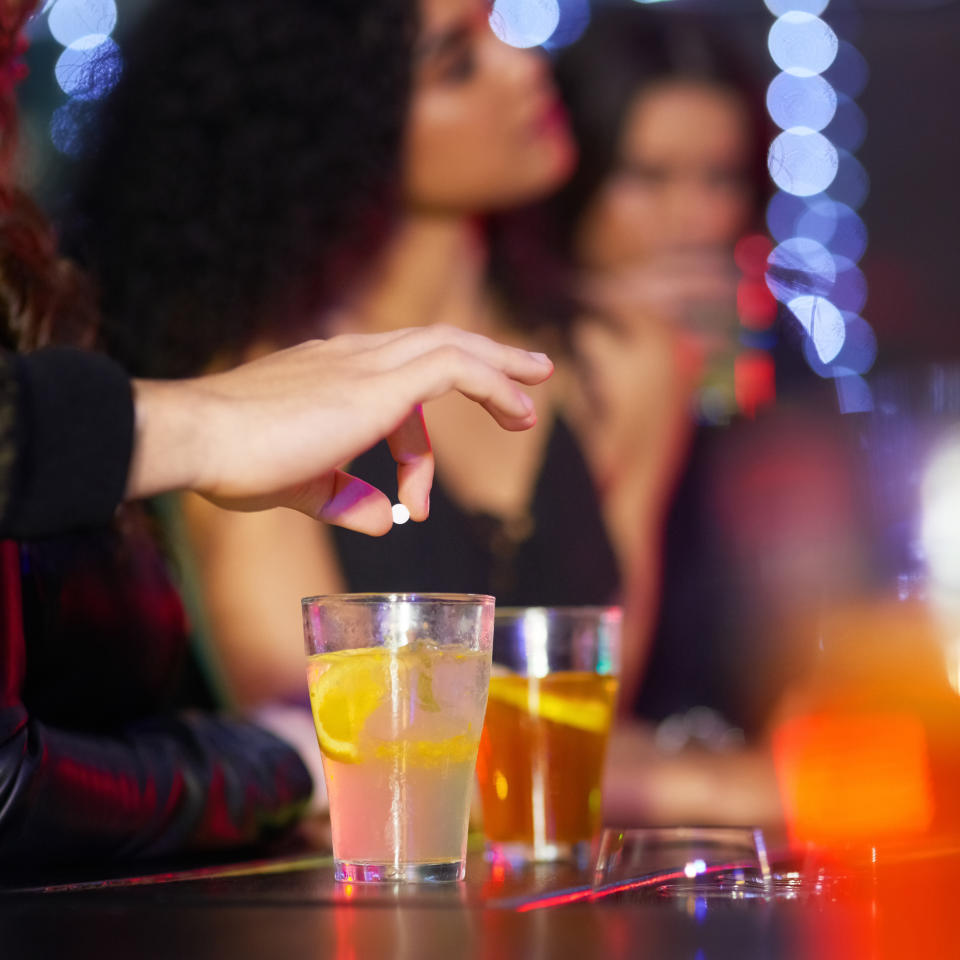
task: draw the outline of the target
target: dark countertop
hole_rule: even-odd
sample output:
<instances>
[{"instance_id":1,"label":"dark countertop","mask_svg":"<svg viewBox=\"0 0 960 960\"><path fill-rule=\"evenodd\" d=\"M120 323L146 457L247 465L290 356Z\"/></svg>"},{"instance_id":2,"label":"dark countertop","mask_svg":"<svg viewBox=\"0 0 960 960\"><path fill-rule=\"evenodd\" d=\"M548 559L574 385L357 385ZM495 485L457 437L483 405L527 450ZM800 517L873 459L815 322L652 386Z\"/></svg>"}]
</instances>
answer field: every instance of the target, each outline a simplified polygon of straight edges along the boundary
<instances>
[{"instance_id":1,"label":"dark countertop","mask_svg":"<svg viewBox=\"0 0 960 960\"><path fill-rule=\"evenodd\" d=\"M471 854L465 883L444 885L336 884L329 856L309 852L189 869L13 889L9 884L0 895L0 958L17 958L262 957L278 960L331 957L336 960L462 958L539 960L543 958L649 958L653 960L794 960L850 960L918 956L925 959L960 956L960 943L952 932L960 851L923 873L897 870L894 882L874 880L854 896L790 894L781 888L773 897L736 900L678 894L666 897L653 884L599 899L591 898L588 875L571 866L543 864L516 871ZM904 941L917 947L904 953Z\"/></svg>"}]
</instances>

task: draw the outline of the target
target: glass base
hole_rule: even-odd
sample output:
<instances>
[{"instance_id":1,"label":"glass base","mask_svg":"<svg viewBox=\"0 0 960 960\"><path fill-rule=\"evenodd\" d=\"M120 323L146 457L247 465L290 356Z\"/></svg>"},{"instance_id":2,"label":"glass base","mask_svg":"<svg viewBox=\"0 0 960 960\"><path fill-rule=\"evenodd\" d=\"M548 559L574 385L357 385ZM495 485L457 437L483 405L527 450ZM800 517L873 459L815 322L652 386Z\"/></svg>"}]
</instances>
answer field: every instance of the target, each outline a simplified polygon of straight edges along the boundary
<instances>
[{"instance_id":1,"label":"glass base","mask_svg":"<svg viewBox=\"0 0 960 960\"><path fill-rule=\"evenodd\" d=\"M487 841L485 857L490 863L507 863L513 868L527 863L556 862L572 863L584 870L590 863L592 845L589 840L576 843L552 843L530 844L518 842L507 842Z\"/></svg>"},{"instance_id":2,"label":"glass base","mask_svg":"<svg viewBox=\"0 0 960 960\"><path fill-rule=\"evenodd\" d=\"M432 883L462 881L465 876L465 861L461 859L446 861L407 863L335 860L335 880L341 882L361 883L396 882Z\"/></svg>"}]
</instances>

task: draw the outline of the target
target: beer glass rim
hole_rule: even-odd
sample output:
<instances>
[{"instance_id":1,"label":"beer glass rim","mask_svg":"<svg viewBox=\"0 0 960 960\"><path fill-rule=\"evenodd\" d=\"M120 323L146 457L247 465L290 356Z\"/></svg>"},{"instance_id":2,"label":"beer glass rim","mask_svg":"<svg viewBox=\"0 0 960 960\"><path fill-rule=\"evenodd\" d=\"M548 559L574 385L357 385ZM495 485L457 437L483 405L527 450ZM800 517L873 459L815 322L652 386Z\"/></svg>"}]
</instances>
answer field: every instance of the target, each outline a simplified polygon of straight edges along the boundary
<instances>
[{"instance_id":1,"label":"beer glass rim","mask_svg":"<svg viewBox=\"0 0 960 960\"><path fill-rule=\"evenodd\" d=\"M548 605L526 606L497 606L495 616L500 619L522 616L531 612L568 616L611 615L618 617L622 617L622 606L615 604L592 604L588 605L562 605L556 606Z\"/></svg>"}]
</instances>

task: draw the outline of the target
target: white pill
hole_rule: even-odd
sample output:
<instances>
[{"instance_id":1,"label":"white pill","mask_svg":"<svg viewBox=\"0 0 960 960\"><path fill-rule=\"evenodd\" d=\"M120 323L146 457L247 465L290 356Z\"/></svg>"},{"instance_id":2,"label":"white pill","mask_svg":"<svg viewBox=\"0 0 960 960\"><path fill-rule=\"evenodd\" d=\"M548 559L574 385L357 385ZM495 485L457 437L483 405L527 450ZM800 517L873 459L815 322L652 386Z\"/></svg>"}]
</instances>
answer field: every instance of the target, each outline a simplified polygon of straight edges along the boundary
<instances>
[{"instance_id":1,"label":"white pill","mask_svg":"<svg viewBox=\"0 0 960 960\"><path fill-rule=\"evenodd\" d=\"M396 503L392 508L393 520L395 524L405 524L410 518L410 513L407 507L400 503Z\"/></svg>"}]
</instances>

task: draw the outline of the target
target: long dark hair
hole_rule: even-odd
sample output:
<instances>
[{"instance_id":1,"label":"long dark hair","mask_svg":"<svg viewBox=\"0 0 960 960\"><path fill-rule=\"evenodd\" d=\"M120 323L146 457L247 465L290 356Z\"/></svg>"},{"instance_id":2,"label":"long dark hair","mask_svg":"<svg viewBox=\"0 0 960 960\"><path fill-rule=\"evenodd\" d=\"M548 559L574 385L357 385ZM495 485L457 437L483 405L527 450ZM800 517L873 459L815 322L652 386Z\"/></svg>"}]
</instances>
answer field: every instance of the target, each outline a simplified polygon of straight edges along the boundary
<instances>
[{"instance_id":1,"label":"long dark hair","mask_svg":"<svg viewBox=\"0 0 960 960\"><path fill-rule=\"evenodd\" d=\"M618 5L599 9L582 40L559 54L555 66L556 79L570 117L573 132L581 153L575 174L557 197L557 214L568 235L591 199L616 166L618 148L626 116L637 95L661 82L679 80L694 81L730 91L745 105L751 121L750 179L758 204L763 199L768 181L766 168L767 124L760 86L740 55L713 24L688 14L644 9L633 3L628 7Z\"/></svg>"},{"instance_id":2,"label":"long dark hair","mask_svg":"<svg viewBox=\"0 0 960 960\"><path fill-rule=\"evenodd\" d=\"M32 0L0 0L0 347L17 350L29 350L51 341L89 346L97 320L91 288L83 275L59 255L56 237L50 224L30 198L15 186L13 173L18 137L18 120L15 93L17 83L26 75L26 68L20 59L26 48L21 31L37 4Z\"/></svg>"},{"instance_id":3,"label":"long dark hair","mask_svg":"<svg viewBox=\"0 0 960 960\"><path fill-rule=\"evenodd\" d=\"M557 55L553 70L579 149L579 162L571 179L551 200L491 223L493 282L513 304L517 313L527 321L568 322L574 307L566 288L573 273L573 239L581 217L594 195L614 170L625 120L637 95L663 81L692 80L733 92L746 107L751 124L749 180L753 186L758 219L767 193L766 151L769 130L758 80L734 47L724 39L716 25L688 13L646 9L632 2L598 7L583 37Z\"/></svg>"},{"instance_id":4,"label":"long dark hair","mask_svg":"<svg viewBox=\"0 0 960 960\"><path fill-rule=\"evenodd\" d=\"M416 5L405 0L164 0L146 14L123 47L126 66L96 125L85 165L64 218L66 244L99 285L103 347L137 375L176 376L191 374L220 358L232 363L252 340L266 336L278 342L294 339L373 253L391 225L401 141L408 104Z\"/></svg>"}]
</instances>

